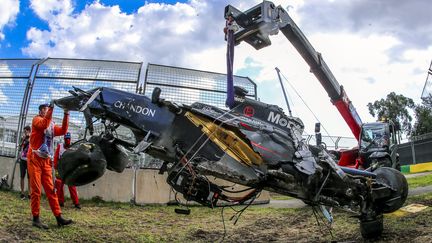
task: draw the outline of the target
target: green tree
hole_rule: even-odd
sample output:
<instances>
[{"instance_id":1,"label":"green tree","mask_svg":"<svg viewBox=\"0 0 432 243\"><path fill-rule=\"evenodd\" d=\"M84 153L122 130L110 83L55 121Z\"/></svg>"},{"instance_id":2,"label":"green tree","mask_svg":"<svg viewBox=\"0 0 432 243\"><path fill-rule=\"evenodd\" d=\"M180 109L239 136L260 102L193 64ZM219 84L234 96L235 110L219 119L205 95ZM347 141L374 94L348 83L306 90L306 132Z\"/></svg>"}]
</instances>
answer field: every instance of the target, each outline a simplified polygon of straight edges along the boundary
<instances>
[{"instance_id":1,"label":"green tree","mask_svg":"<svg viewBox=\"0 0 432 243\"><path fill-rule=\"evenodd\" d=\"M432 110L432 94L429 94L429 96L422 98L422 101L423 105Z\"/></svg>"},{"instance_id":2,"label":"green tree","mask_svg":"<svg viewBox=\"0 0 432 243\"><path fill-rule=\"evenodd\" d=\"M432 94L427 97L422 99L422 104L416 106L415 111L416 122L414 125L412 135L416 136L432 132Z\"/></svg>"},{"instance_id":3,"label":"green tree","mask_svg":"<svg viewBox=\"0 0 432 243\"><path fill-rule=\"evenodd\" d=\"M392 92L387 95L386 99L375 100L377 101L368 104L369 113L373 116L376 117L380 120L385 119L390 119L394 122L396 127L401 129L401 131L407 134L411 134L412 124L411 126L412 118L409 112L409 109L414 109L415 105L414 101L410 98L400 95L399 95L394 92Z\"/></svg>"}]
</instances>

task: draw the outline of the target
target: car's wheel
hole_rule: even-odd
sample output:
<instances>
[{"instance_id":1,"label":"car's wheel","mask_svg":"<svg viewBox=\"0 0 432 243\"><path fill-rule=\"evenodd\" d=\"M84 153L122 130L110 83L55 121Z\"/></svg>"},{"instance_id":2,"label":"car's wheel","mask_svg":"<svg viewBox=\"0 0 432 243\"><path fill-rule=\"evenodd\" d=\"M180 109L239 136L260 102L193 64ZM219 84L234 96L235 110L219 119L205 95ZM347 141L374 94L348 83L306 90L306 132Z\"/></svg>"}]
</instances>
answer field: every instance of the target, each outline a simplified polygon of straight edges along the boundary
<instances>
[{"instance_id":1,"label":"car's wheel","mask_svg":"<svg viewBox=\"0 0 432 243\"><path fill-rule=\"evenodd\" d=\"M399 171L395 169L387 167L380 167L373 172L377 175L376 181L390 187L392 191L390 196L384 199L379 199L381 200L376 201L377 211L384 213L389 213L393 212L402 207L405 202L407 198L408 192L408 184L406 179L404 175Z\"/></svg>"},{"instance_id":2,"label":"car's wheel","mask_svg":"<svg viewBox=\"0 0 432 243\"><path fill-rule=\"evenodd\" d=\"M120 173L123 172L127 165L131 162L128 155L124 150L120 148L120 145L114 144L113 139L109 139L101 136L92 136L89 140L89 142L97 144L101 149L103 153L105 156L107 163L107 169L113 171Z\"/></svg>"},{"instance_id":3,"label":"car's wheel","mask_svg":"<svg viewBox=\"0 0 432 243\"><path fill-rule=\"evenodd\" d=\"M58 170L60 177L66 185L73 185L77 186L84 185L96 180L104 174L107 163L104 155L101 150L99 146L93 143L85 142L80 142L75 144L70 148L64 152L58 164Z\"/></svg>"},{"instance_id":4,"label":"car's wheel","mask_svg":"<svg viewBox=\"0 0 432 243\"><path fill-rule=\"evenodd\" d=\"M384 216L380 215L379 216L372 220L361 220L360 223L360 229L362 237L366 239L372 239L381 236L383 229L383 217Z\"/></svg>"}]
</instances>

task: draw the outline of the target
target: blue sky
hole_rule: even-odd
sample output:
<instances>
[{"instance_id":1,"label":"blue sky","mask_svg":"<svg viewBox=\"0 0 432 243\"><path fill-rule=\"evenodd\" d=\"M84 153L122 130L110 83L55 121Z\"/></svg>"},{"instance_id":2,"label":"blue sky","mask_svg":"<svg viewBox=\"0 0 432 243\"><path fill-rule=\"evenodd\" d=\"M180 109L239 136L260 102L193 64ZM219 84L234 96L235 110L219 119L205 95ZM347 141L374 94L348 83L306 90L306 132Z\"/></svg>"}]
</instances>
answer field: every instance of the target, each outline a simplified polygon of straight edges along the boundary
<instances>
[{"instance_id":1,"label":"blue sky","mask_svg":"<svg viewBox=\"0 0 432 243\"><path fill-rule=\"evenodd\" d=\"M256 0L195 0L181 1L101 0L97 1L59 0L0 0L0 58L34 58L55 57L101 59L129 61L170 65L222 73L226 72L225 52L226 46L222 30L224 26L223 12L226 5L231 4L241 10L245 10L262 1ZM402 0L385 1L367 0L274 0L275 4L286 9L314 46L319 51L338 80L344 87L363 121L375 121L368 112L366 104L382 98L392 91L414 99L419 103L432 55L432 25L430 21L431 4L429 0L406 1ZM258 95L262 101L286 107L275 70L277 66L305 100L330 133L335 135L350 136L350 131L330 102L328 97L303 60L284 36L280 34L272 37L272 46L258 51L243 43L236 47L234 69L237 74L251 77L258 85ZM294 90L286 85L293 113L304 120L307 130L312 131L316 120L296 95Z\"/></svg>"},{"instance_id":2,"label":"blue sky","mask_svg":"<svg viewBox=\"0 0 432 243\"><path fill-rule=\"evenodd\" d=\"M30 6L31 2L30 0L21 0L19 3L19 12L16 16L14 21L9 26L5 26L2 32L6 37L6 39L0 41L0 58L24 58L28 56L22 53L21 48L28 45L30 43L26 38L26 33L32 26L42 30L49 30L49 27L46 21L41 20ZM170 4L174 4L177 2L186 2L184 1L162 1L146 0L148 1L140 0L99 0L100 3L107 6L112 6L116 5L120 7L121 11L130 14L136 12L138 8L142 6L146 3L154 3L156 2ZM76 13L82 12L86 5L92 4L95 0L78 0L72 1L74 8L73 13L78 14Z\"/></svg>"}]
</instances>

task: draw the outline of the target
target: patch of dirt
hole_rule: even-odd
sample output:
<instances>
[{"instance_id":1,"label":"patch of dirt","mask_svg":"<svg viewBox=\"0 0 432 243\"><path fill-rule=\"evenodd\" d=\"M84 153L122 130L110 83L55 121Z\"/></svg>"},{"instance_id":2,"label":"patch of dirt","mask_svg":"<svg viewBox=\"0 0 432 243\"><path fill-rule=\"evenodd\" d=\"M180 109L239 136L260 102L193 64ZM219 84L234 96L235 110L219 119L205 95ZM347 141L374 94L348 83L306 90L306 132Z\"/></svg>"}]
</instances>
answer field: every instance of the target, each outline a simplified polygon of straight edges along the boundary
<instances>
[{"instance_id":1,"label":"patch of dirt","mask_svg":"<svg viewBox=\"0 0 432 243\"><path fill-rule=\"evenodd\" d=\"M319 228L310 221L310 215L305 216L303 212L296 215L290 215L291 217L278 216L274 217L258 218L251 223L249 223L240 227L236 227L226 232L224 240L230 242L311 242L318 241L322 235ZM221 240L224 234L223 229L217 229L210 231L199 229L192 233L192 235L188 238L192 241L207 241L211 242ZM226 224L231 223L228 220Z\"/></svg>"},{"instance_id":2,"label":"patch of dirt","mask_svg":"<svg viewBox=\"0 0 432 243\"><path fill-rule=\"evenodd\" d=\"M314 237L314 235L320 236L322 235L319 228L314 225L313 221L310 221L310 216L301 213L292 217L273 217L257 219L253 224L249 224L231 232L227 235L226 239L235 242L269 242L267 241L276 242L311 242L319 240L319 237Z\"/></svg>"},{"instance_id":3,"label":"patch of dirt","mask_svg":"<svg viewBox=\"0 0 432 243\"><path fill-rule=\"evenodd\" d=\"M31 228L32 226L28 224L19 224L13 223L6 226L6 230L9 234L13 235L16 240L29 240L27 239L35 240L39 240L39 238L34 235L31 230Z\"/></svg>"},{"instance_id":4,"label":"patch of dirt","mask_svg":"<svg viewBox=\"0 0 432 243\"><path fill-rule=\"evenodd\" d=\"M19 238L18 238L12 234L11 234L0 229L0 242L18 242L19 240Z\"/></svg>"},{"instance_id":5,"label":"patch of dirt","mask_svg":"<svg viewBox=\"0 0 432 243\"><path fill-rule=\"evenodd\" d=\"M335 223L332 230L333 238L328 229L322 225L318 226L312 215L307 210L300 210L293 215L259 218L251 220L239 227L235 226L226 232L224 239L227 242L329 242L329 241L342 242L432 242L432 220L430 220L431 213L430 211L423 214L412 214L405 217L385 219L383 234L379 238L375 239L364 240L361 236L359 229L359 225L355 220L351 220L346 223L341 224ZM206 230L198 229L193 232L188 239L192 241L204 241L209 242L220 241L224 234L223 229ZM336 221L346 221L347 215L338 212L335 216ZM227 220L226 224L231 223Z\"/></svg>"},{"instance_id":6,"label":"patch of dirt","mask_svg":"<svg viewBox=\"0 0 432 243\"><path fill-rule=\"evenodd\" d=\"M188 238L193 241L202 241L215 242L222 238L223 236L223 232L222 235L220 231L207 231L200 229L199 229L194 232L193 232L191 236L189 237Z\"/></svg>"},{"instance_id":7,"label":"patch of dirt","mask_svg":"<svg viewBox=\"0 0 432 243\"><path fill-rule=\"evenodd\" d=\"M405 241L406 242L411 242L411 240L420 234L422 233L415 229L401 229L395 230L391 228L385 226L385 228L381 236L377 239L375 239L376 241L389 242L393 241L401 242ZM372 242L375 240L369 240Z\"/></svg>"},{"instance_id":8,"label":"patch of dirt","mask_svg":"<svg viewBox=\"0 0 432 243\"><path fill-rule=\"evenodd\" d=\"M427 206L432 207L432 199L419 199L414 203L419 204L421 204Z\"/></svg>"}]
</instances>

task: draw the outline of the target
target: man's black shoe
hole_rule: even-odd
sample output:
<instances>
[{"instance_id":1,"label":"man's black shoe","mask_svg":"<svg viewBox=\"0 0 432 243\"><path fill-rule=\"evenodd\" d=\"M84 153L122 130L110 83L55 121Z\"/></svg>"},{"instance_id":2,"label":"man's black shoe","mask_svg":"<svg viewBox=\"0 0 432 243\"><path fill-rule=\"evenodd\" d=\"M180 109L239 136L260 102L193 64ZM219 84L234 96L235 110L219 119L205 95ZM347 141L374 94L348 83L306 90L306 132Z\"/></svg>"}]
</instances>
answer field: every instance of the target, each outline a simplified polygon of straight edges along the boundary
<instances>
[{"instance_id":1,"label":"man's black shoe","mask_svg":"<svg viewBox=\"0 0 432 243\"><path fill-rule=\"evenodd\" d=\"M75 204L74 208L75 207L77 209L81 209L81 208L80 204Z\"/></svg>"},{"instance_id":2,"label":"man's black shoe","mask_svg":"<svg viewBox=\"0 0 432 243\"><path fill-rule=\"evenodd\" d=\"M43 229L49 229L49 227L45 224L44 224L40 221L39 216L34 216L33 218L32 225L38 228Z\"/></svg>"},{"instance_id":3,"label":"man's black shoe","mask_svg":"<svg viewBox=\"0 0 432 243\"><path fill-rule=\"evenodd\" d=\"M56 217L58 227L59 226L63 226L68 225L72 223L72 220L70 219L66 219L62 218L62 216L60 215Z\"/></svg>"},{"instance_id":4,"label":"man's black shoe","mask_svg":"<svg viewBox=\"0 0 432 243\"><path fill-rule=\"evenodd\" d=\"M59 203L60 208L61 207L64 207L64 203Z\"/></svg>"},{"instance_id":5,"label":"man's black shoe","mask_svg":"<svg viewBox=\"0 0 432 243\"><path fill-rule=\"evenodd\" d=\"M25 200L26 198L27 197L23 194L20 194L20 198L21 200Z\"/></svg>"}]
</instances>

